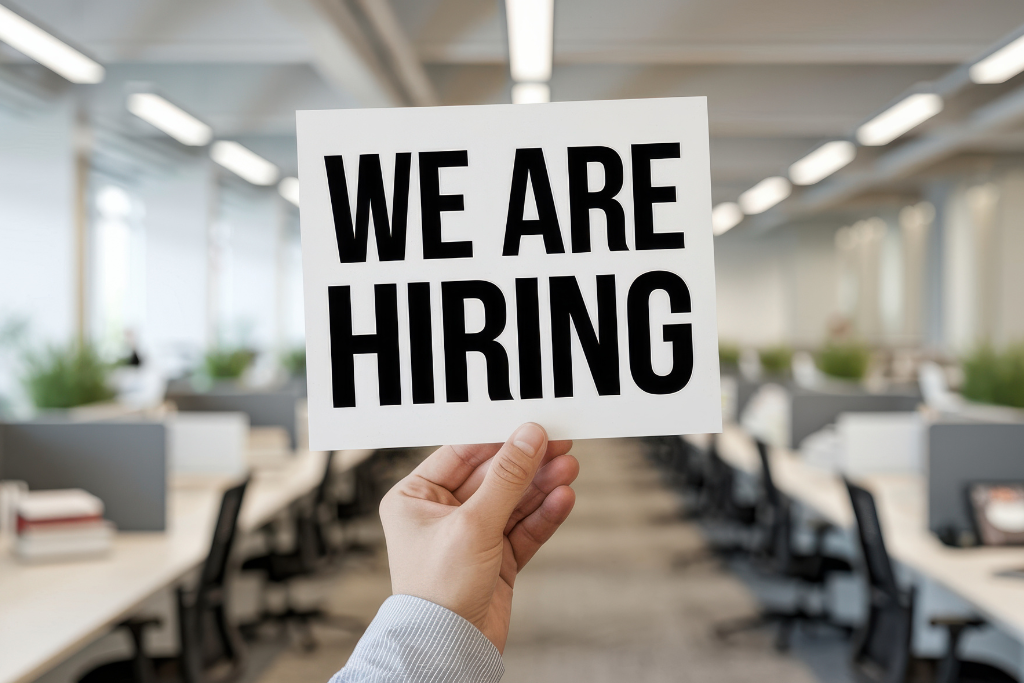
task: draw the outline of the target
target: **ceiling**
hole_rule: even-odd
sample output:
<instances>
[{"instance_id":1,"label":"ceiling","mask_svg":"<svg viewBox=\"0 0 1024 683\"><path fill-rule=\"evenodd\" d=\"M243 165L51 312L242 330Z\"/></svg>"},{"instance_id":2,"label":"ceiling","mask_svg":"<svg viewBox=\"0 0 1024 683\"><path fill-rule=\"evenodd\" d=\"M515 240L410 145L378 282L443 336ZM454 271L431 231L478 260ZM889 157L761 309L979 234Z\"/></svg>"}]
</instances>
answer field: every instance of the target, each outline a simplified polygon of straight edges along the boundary
<instances>
[{"instance_id":1,"label":"ceiling","mask_svg":"<svg viewBox=\"0 0 1024 683\"><path fill-rule=\"evenodd\" d=\"M903 181L921 165L885 177L894 155L920 141L931 141L929 165L958 153L1022 150L1024 111L977 130L971 138L950 143L948 134L983 108L1015 94L1020 77L1000 86L964 86L963 64L988 52L1024 25L1024 4L1017 0L630 0L556 0L554 74L551 82L552 100L574 100L702 95L709 97L714 201L731 200L766 176L778 174L823 141L850 137L857 126L918 84L933 81L946 85L947 111L906 139L881 150L862 150L858 161L829 180L785 203L761 221L774 222L832 208L874 189ZM511 101L503 7L498 0L2 0L104 63L108 78L84 94L95 122L132 136L159 137L157 132L125 112L123 99L131 89L154 89L212 125L217 136L242 140L292 173L294 169L294 110L299 109L394 105L413 103L469 104ZM24 78L38 69L7 48L0 72ZM381 33L378 10L391 19L397 31ZM946 141L946 153L935 159L935 135Z\"/></svg>"}]
</instances>

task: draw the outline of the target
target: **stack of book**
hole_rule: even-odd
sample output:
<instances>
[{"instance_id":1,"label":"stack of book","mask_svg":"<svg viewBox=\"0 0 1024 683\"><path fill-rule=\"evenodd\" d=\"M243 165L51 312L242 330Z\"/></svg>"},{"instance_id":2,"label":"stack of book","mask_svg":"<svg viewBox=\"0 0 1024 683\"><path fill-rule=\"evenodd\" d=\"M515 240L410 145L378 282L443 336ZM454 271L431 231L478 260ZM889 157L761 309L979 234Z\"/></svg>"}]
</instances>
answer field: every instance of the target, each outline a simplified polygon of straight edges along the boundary
<instances>
[{"instance_id":1,"label":"stack of book","mask_svg":"<svg viewBox=\"0 0 1024 683\"><path fill-rule=\"evenodd\" d=\"M33 491L21 496L17 505L17 532L14 550L17 556L26 560L41 560L99 555L109 551L113 540L113 525L103 518L104 506L99 498L81 489Z\"/></svg>"}]
</instances>

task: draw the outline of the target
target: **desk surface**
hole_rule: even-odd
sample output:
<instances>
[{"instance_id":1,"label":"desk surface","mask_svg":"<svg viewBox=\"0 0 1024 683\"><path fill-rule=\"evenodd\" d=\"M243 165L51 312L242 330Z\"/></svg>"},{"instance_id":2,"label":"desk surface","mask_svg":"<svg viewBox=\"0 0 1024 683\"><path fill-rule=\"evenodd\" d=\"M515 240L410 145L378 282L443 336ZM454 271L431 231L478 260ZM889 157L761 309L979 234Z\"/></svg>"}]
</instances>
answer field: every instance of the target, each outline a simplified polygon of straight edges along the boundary
<instances>
[{"instance_id":1,"label":"desk surface","mask_svg":"<svg viewBox=\"0 0 1024 683\"><path fill-rule=\"evenodd\" d=\"M1024 580L994 576L998 571L1024 566L1024 548L983 548L957 549L944 546L927 528L927 500L925 479L919 475L889 475L866 476L859 481L875 495L887 548L895 560L932 579L969 602L988 620L1024 643ZM772 476L780 490L806 505L837 526L852 527L854 520L848 494L839 477L834 473L807 465L794 452L787 449L771 449ZM750 472L760 472L760 464L755 444L737 425L726 427L718 442L719 455L733 467Z\"/></svg>"},{"instance_id":2,"label":"desk surface","mask_svg":"<svg viewBox=\"0 0 1024 683\"><path fill-rule=\"evenodd\" d=\"M144 600L183 577L206 558L222 491L230 481L193 478L174 482L168 496L168 528L165 533L117 533L111 554L99 559L33 565L19 563L8 552L0 552L0 683L21 683L33 679L103 633L132 612ZM291 503L309 492L321 481L325 459L324 453L300 453L279 468L255 471L238 521L243 531L261 527ZM368 457L373 451L347 451L340 454L340 469L349 469Z\"/></svg>"}]
</instances>

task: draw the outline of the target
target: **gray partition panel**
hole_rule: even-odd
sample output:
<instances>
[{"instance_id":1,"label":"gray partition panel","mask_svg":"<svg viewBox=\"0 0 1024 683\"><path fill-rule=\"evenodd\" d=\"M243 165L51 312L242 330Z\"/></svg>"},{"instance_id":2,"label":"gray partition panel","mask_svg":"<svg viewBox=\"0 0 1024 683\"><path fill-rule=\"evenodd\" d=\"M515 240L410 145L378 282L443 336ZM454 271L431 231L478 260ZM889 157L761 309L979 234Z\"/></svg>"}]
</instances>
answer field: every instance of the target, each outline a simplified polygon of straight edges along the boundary
<instances>
[{"instance_id":1,"label":"gray partition panel","mask_svg":"<svg viewBox=\"0 0 1024 683\"><path fill-rule=\"evenodd\" d=\"M853 412L907 412L916 410L921 400L919 396L914 394L872 394L856 392L840 393L794 389L792 393L790 434L791 446L797 449L806 437L835 422L839 414Z\"/></svg>"},{"instance_id":2,"label":"gray partition panel","mask_svg":"<svg viewBox=\"0 0 1024 683\"><path fill-rule=\"evenodd\" d=\"M928 508L929 530L954 534L973 529L972 514L967 500L966 487L972 482L1024 481L1024 424L933 424L928 431Z\"/></svg>"},{"instance_id":3,"label":"gray partition panel","mask_svg":"<svg viewBox=\"0 0 1024 683\"><path fill-rule=\"evenodd\" d=\"M259 392L215 391L207 393L181 393L169 394L168 398L175 402L179 410L186 411L215 412L243 412L248 414L251 426L279 426L284 428L288 433L292 448L297 447L296 415L296 405L299 398L297 393L293 391Z\"/></svg>"},{"instance_id":4,"label":"gray partition panel","mask_svg":"<svg viewBox=\"0 0 1024 683\"><path fill-rule=\"evenodd\" d=\"M3 459L0 465L0 477L26 481L31 489L81 488L99 497L105 504L105 516L124 531L163 531L166 527L166 504L167 476L165 427L159 423L117 423L24 422L0 425Z\"/></svg>"}]
</instances>

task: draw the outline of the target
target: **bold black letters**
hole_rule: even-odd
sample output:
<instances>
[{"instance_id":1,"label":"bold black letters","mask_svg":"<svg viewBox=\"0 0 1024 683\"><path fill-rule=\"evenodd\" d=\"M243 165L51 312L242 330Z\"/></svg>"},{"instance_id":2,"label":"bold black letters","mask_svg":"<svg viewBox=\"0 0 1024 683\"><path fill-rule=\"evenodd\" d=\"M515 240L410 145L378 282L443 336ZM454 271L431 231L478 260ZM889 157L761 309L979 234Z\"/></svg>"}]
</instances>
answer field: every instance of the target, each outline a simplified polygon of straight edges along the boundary
<instances>
[{"instance_id":1,"label":"bold black letters","mask_svg":"<svg viewBox=\"0 0 1024 683\"><path fill-rule=\"evenodd\" d=\"M326 156L324 159L333 214L340 261L344 263L365 262L367 257L368 223L372 213L378 256L381 261L404 260L405 254L411 159L411 153L398 153L396 157L393 207L390 223L387 214L387 204L379 154L360 155L359 164L355 223L353 224L343 158L339 156Z\"/></svg>"},{"instance_id":2,"label":"bold black letters","mask_svg":"<svg viewBox=\"0 0 1024 683\"><path fill-rule=\"evenodd\" d=\"M354 355L375 353L377 357L380 405L401 405L400 359L399 354L397 288L395 284L379 284L374 286L375 300L376 334L353 335L350 286L332 286L328 287L332 376L334 408L352 407L356 405L354 374Z\"/></svg>"},{"instance_id":3,"label":"bold black letters","mask_svg":"<svg viewBox=\"0 0 1024 683\"><path fill-rule=\"evenodd\" d=\"M662 290L668 293L671 313L691 313L690 294L684 281L672 272L654 271L643 274L634 281L628 292L627 308L630 369L633 378L638 387L650 394L668 394L676 392L686 386L692 374L693 360L692 326L688 323L665 325L663 329L663 340L672 344L673 367L667 375L658 375L653 370L651 352L649 296L656 290Z\"/></svg>"},{"instance_id":4,"label":"bold black letters","mask_svg":"<svg viewBox=\"0 0 1024 683\"><path fill-rule=\"evenodd\" d=\"M516 292L517 320L519 348L520 399L541 398L543 394L538 284L537 278L524 278L515 280Z\"/></svg>"},{"instance_id":5,"label":"bold black letters","mask_svg":"<svg viewBox=\"0 0 1024 683\"><path fill-rule=\"evenodd\" d=\"M430 285L427 281L408 284L408 299L409 309L412 392L414 404L433 403L435 399L434 388L432 334L430 292Z\"/></svg>"},{"instance_id":6,"label":"bold black letters","mask_svg":"<svg viewBox=\"0 0 1024 683\"><path fill-rule=\"evenodd\" d=\"M468 379L467 354L472 351L481 352L485 356L488 392L490 400L512 400L509 384L509 364L505 349L496 339L504 329L506 322L506 304L500 288L490 282L474 280L469 281L445 282L441 283L445 362L446 394L447 402L468 402ZM483 330L469 334L465 328L465 301L472 298L480 300L484 305L485 319Z\"/></svg>"},{"instance_id":7,"label":"bold black letters","mask_svg":"<svg viewBox=\"0 0 1024 683\"><path fill-rule=\"evenodd\" d=\"M670 249L684 248L684 234L680 232L655 233L653 222L653 204L658 203L671 203L676 201L676 188L672 186L652 187L651 161L655 159L680 158L680 143L675 143L655 143L631 145L633 185L635 248L639 250Z\"/></svg>"},{"instance_id":8,"label":"bold black letters","mask_svg":"<svg viewBox=\"0 0 1024 683\"><path fill-rule=\"evenodd\" d=\"M464 195L440 195L440 168L468 166L468 154L466 150L452 151L424 152L419 153L419 165L423 246L423 255L425 259L451 258L467 258L473 255L472 241L444 242L442 236L442 228L441 213L448 211L464 211Z\"/></svg>"},{"instance_id":9,"label":"bold black letters","mask_svg":"<svg viewBox=\"0 0 1024 683\"><path fill-rule=\"evenodd\" d=\"M599 395L618 395L620 391L615 283L613 275L599 275L597 280L598 326L599 331L596 335L576 278L571 276L550 278L550 294L553 372L556 397L573 397L573 386L570 323L575 327Z\"/></svg>"},{"instance_id":10,"label":"bold black letters","mask_svg":"<svg viewBox=\"0 0 1024 683\"><path fill-rule=\"evenodd\" d=\"M546 253L565 253L552 192L542 149L538 148L516 149L511 185L503 250L503 256L515 256L519 254L520 242L523 235L542 235ZM524 220L526 191L528 182L532 183L533 192L538 213L538 220Z\"/></svg>"},{"instance_id":11,"label":"bold black letters","mask_svg":"<svg viewBox=\"0 0 1024 683\"><path fill-rule=\"evenodd\" d=\"M608 147L568 147L568 172L572 251L576 253L589 252L591 248L590 211L595 208L604 211L606 217L608 246L611 251L626 251L625 220L623 208L615 198L623 186L623 166L619 155ZM589 163L599 163L604 167L605 181L603 189L591 192L589 188L588 167Z\"/></svg>"}]
</instances>

